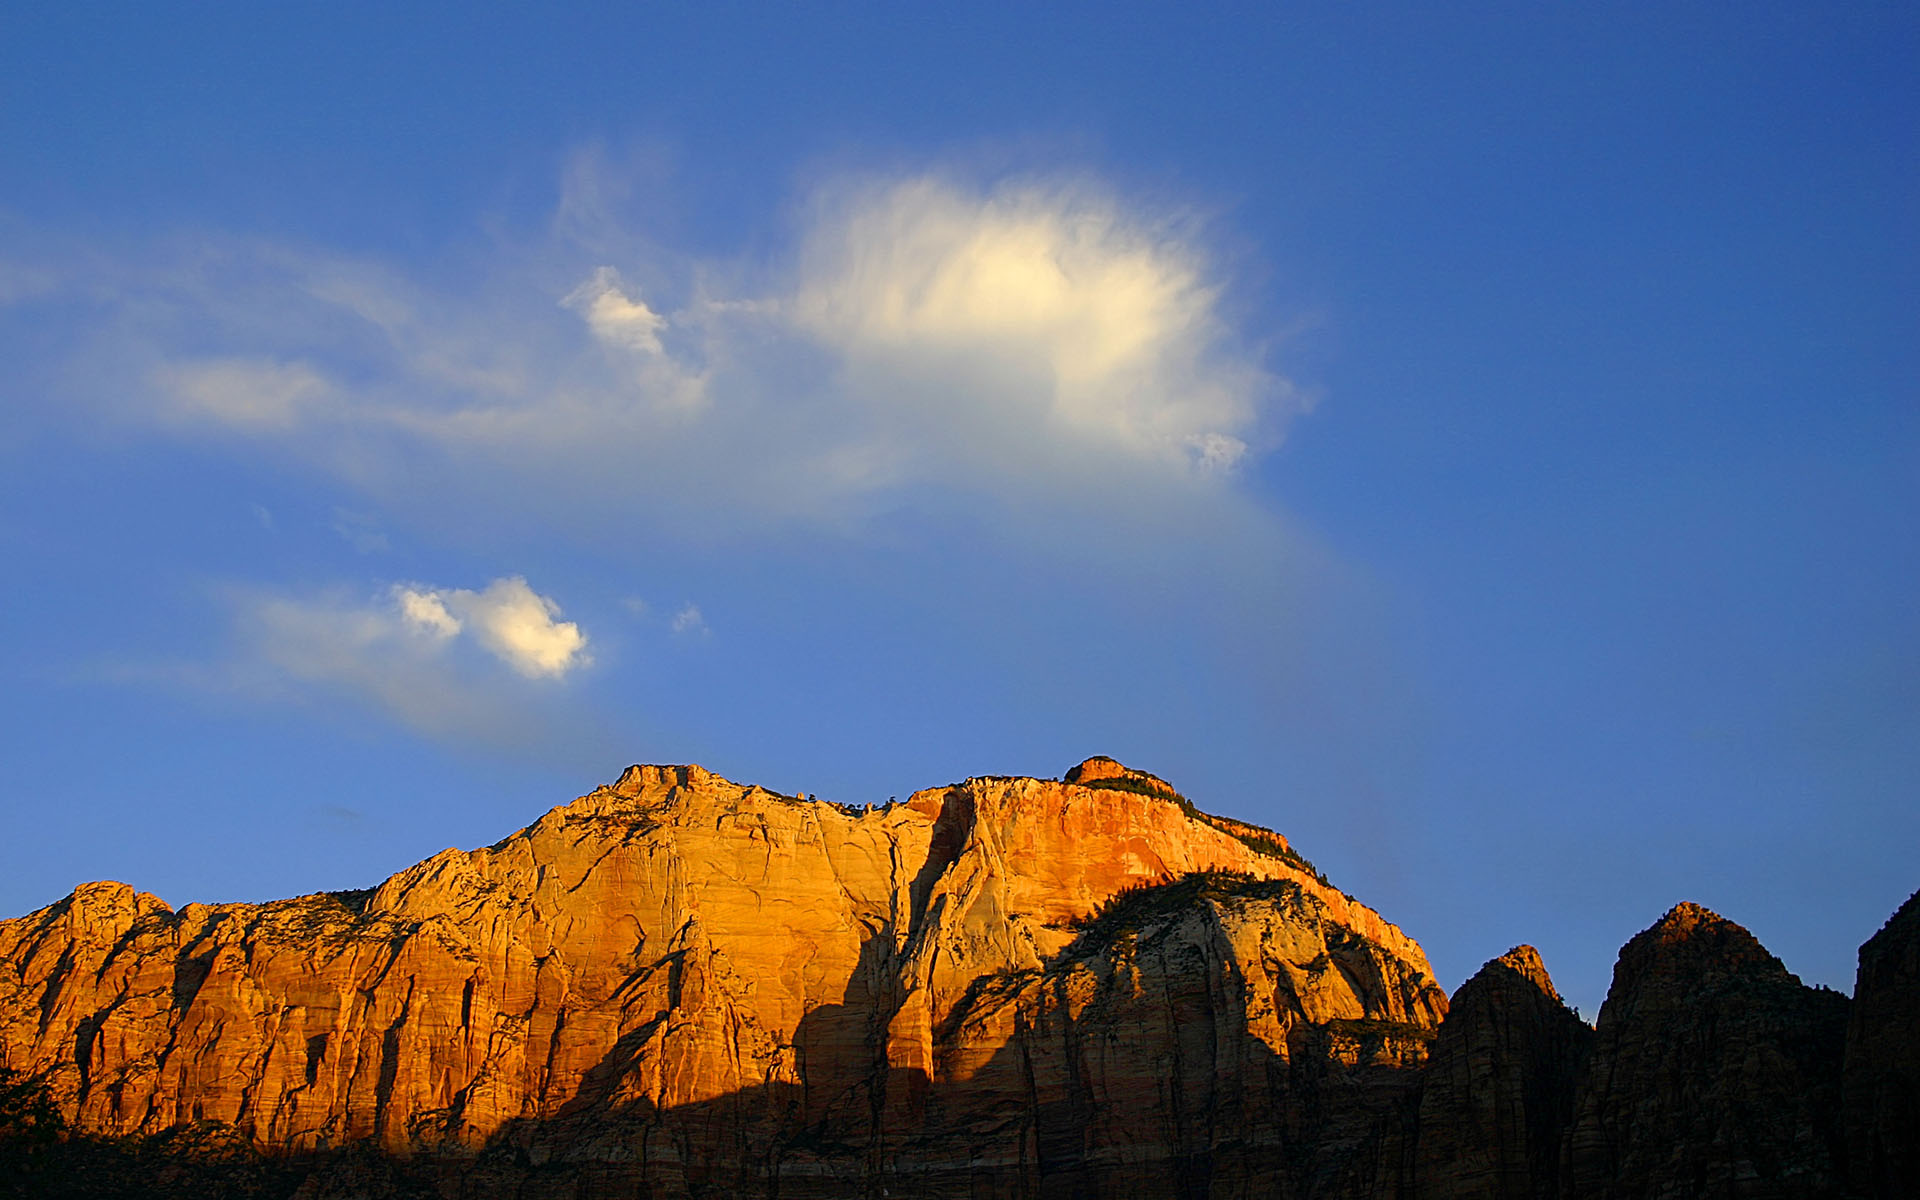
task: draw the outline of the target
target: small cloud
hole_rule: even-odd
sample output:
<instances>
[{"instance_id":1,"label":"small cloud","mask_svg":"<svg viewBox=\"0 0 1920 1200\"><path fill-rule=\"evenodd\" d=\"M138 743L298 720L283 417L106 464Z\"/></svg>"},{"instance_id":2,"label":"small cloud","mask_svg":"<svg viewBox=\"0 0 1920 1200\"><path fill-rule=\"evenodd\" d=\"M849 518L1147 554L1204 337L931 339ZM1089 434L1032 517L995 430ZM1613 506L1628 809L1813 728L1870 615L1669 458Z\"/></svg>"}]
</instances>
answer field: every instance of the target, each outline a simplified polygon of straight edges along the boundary
<instances>
[{"instance_id":1,"label":"small cloud","mask_svg":"<svg viewBox=\"0 0 1920 1200\"><path fill-rule=\"evenodd\" d=\"M630 596L622 599L621 604L626 611L637 619L645 619L650 615L651 611L650 607L644 599L636 596Z\"/></svg>"},{"instance_id":2,"label":"small cloud","mask_svg":"<svg viewBox=\"0 0 1920 1200\"><path fill-rule=\"evenodd\" d=\"M661 334L669 328L669 320L649 306L611 266L602 266L562 300L562 306L580 314L595 338L632 364L630 380L660 413L690 415L705 405L707 380L703 371L682 361L663 344Z\"/></svg>"},{"instance_id":3,"label":"small cloud","mask_svg":"<svg viewBox=\"0 0 1920 1200\"><path fill-rule=\"evenodd\" d=\"M441 640L449 639L461 632L462 623L451 614L437 592L419 590L401 585L394 588L394 595L403 618L411 627Z\"/></svg>"},{"instance_id":4,"label":"small cloud","mask_svg":"<svg viewBox=\"0 0 1920 1200\"><path fill-rule=\"evenodd\" d=\"M261 528L271 531L275 529L275 519L273 513L263 505L255 502L249 504L249 509L252 515Z\"/></svg>"},{"instance_id":5,"label":"small cloud","mask_svg":"<svg viewBox=\"0 0 1920 1200\"><path fill-rule=\"evenodd\" d=\"M289 699L310 691L346 694L376 706L412 728L438 736L481 737L500 744L526 735L535 716L533 692L514 684L514 677L558 679L589 663L586 636L575 623L558 621L559 607L514 575L476 591L403 583L365 600L340 591L300 597L243 591L234 595L239 656L225 663L121 665L111 673L117 681L158 681L192 688Z\"/></svg>"},{"instance_id":6,"label":"small cloud","mask_svg":"<svg viewBox=\"0 0 1920 1200\"><path fill-rule=\"evenodd\" d=\"M591 662L585 650L588 640L577 624L555 620L561 610L554 601L533 591L522 576L496 579L483 590L445 589L422 585L395 585L382 603L352 604L333 598L308 602L276 596L254 602L250 613L268 660L298 678L378 677L384 663L419 663L439 656L463 634L523 677L560 677Z\"/></svg>"},{"instance_id":7,"label":"small cloud","mask_svg":"<svg viewBox=\"0 0 1920 1200\"><path fill-rule=\"evenodd\" d=\"M336 507L333 511L330 527L360 554L386 553L391 549L390 541L374 516Z\"/></svg>"},{"instance_id":8,"label":"small cloud","mask_svg":"<svg viewBox=\"0 0 1920 1200\"><path fill-rule=\"evenodd\" d=\"M585 282L562 300L563 305L581 314L594 334L606 343L651 355L662 355L664 351L659 335L667 321L636 296L629 295L617 271L610 266L602 266Z\"/></svg>"},{"instance_id":9,"label":"small cloud","mask_svg":"<svg viewBox=\"0 0 1920 1200\"><path fill-rule=\"evenodd\" d=\"M448 608L461 617L482 646L523 675L559 677L592 661L585 652L587 639L576 623L556 621L561 609L552 599L536 594L522 577L496 579L482 592L459 590L432 594L445 603L441 612L451 618Z\"/></svg>"},{"instance_id":10,"label":"small cloud","mask_svg":"<svg viewBox=\"0 0 1920 1200\"><path fill-rule=\"evenodd\" d=\"M689 603L675 613L670 624L673 633L682 636L706 636L710 634L710 629L697 605Z\"/></svg>"}]
</instances>

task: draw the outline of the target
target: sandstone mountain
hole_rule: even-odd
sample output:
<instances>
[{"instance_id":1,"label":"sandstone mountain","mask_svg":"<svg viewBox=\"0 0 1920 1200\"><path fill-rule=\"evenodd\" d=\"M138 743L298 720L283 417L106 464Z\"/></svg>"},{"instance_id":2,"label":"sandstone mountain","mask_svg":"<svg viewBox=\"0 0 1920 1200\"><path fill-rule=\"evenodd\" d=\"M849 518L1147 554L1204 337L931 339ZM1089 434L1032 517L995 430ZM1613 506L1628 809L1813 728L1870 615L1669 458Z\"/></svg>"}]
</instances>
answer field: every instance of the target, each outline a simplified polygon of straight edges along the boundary
<instances>
[{"instance_id":1,"label":"sandstone mountain","mask_svg":"<svg viewBox=\"0 0 1920 1200\"><path fill-rule=\"evenodd\" d=\"M75 1128L11 1183L18 1196L547 1197L1525 1197L1912 1196L1920 1019L1920 902L1910 901L1861 952L1860 1002L1801 985L1742 928L1684 904L1625 946L1596 1030L1567 1010L1530 946L1492 960L1447 1003L1419 947L1393 924L1330 885L1277 833L1201 812L1157 777L1096 757L1057 780L981 777L877 808L845 807L731 783L698 767L640 767L485 850L443 852L371 889L253 905L169 906L122 883L85 884L60 903L0 925L0 1085L24 1079ZM8 1195L7 1114L0 1111L0 1196Z\"/></svg>"},{"instance_id":2,"label":"sandstone mountain","mask_svg":"<svg viewBox=\"0 0 1920 1200\"><path fill-rule=\"evenodd\" d=\"M1199 1178L1221 1194L1285 1194L1373 1177L1375 1126L1446 1012L1422 950L1399 929L1321 880L1278 834L1203 815L1157 778L1095 758L1058 781L979 778L876 809L845 808L732 783L696 767L640 767L488 849L439 854L372 889L257 905L167 905L122 883L85 884L61 902L0 927L0 1064L39 1076L80 1128L127 1136L216 1121L258 1146L296 1154L367 1145L471 1178L563 1173L608 1191L646 1186L663 1195L1033 1194L1180 1194Z\"/></svg>"}]
</instances>

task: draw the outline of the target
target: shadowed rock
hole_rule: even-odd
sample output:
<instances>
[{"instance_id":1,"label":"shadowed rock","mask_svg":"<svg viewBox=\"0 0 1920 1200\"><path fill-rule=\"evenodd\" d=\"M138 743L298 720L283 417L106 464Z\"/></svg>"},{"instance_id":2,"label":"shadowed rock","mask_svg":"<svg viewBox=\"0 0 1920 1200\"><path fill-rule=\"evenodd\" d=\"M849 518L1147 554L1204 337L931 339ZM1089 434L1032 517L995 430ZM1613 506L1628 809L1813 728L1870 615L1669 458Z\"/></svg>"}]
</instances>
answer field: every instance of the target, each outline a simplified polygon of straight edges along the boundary
<instances>
[{"instance_id":1,"label":"shadowed rock","mask_svg":"<svg viewBox=\"0 0 1920 1200\"><path fill-rule=\"evenodd\" d=\"M1920 895L1917 891L1859 951L1858 974L1846 1045L1843 1088L1849 1173L1855 1188L1864 1194L1887 1199L1920 1195Z\"/></svg>"},{"instance_id":2,"label":"shadowed rock","mask_svg":"<svg viewBox=\"0 0 1920 1200\"><path fill-rule=\"evenodd\" d=\"M1567 1150L1566 1195L1586 1200L1743 1198L1798 1200L1844 1195L1838 1130L1839 1070L1849 1002L1836 992L1805 987L1745 929L1695 904L1681 904L1622 948L1584 1073Z\"/></svg>"},{"instance_id":3,"label":"shadowed rock","mask_svg":"<svg viewBox=\"0 0 1920 1200\"><path fill-rule=\"evenodd\" d=\"M1421 1096L1414 1194L1422 1200L1546 1200L1558 1194L1559 1145L1572 1116L1577 1073L1594 1033L1562 1003L1534 947L1523 945L1488 963L1456 992L1432 1049Z\"/></svg>"}]
</instances>

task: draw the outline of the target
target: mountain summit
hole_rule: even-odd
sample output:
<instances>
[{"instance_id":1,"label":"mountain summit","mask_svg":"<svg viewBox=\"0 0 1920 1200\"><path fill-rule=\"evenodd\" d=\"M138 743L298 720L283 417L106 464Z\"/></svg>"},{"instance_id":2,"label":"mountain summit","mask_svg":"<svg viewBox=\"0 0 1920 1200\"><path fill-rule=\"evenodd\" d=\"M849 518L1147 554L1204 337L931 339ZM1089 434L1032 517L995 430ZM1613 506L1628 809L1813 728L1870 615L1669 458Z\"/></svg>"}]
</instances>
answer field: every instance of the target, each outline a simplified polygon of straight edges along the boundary
<instances>
[{"instance_id":1,"label":"mountain summit","mask_svg":"<svg viewBox=\"0 0 1920 1200\"><path fill-rule=\"evenodd\" d=\"M291 1154L371 1145L393 1156L476 1163L510 1149L534 1163L585 1159L593 1173L676 1180L668 1194L777 1188L782 1196L962 1190L984 1168L1012 1188L1071 1180L1103 1192L1137 1185L1171 1194L1202 1161L1218 1179L1334 1178L1375 1168L1359 1151L1378 1105L1333 1102L1420 1063L1447 1006L1422 950L1395 926L1326 883L1277 833L1203 814L1160 779L1097 757L1055 780L980 777L881 807L842 806L733 783L696 766L640 766L489 848L442 852L371 889L258 904L169 906L122 883L96 883L0 929L0 1062L40 1076L79 1126L122 1136L219 1121L260 1147Z\"/></svg>"}]
</instances>

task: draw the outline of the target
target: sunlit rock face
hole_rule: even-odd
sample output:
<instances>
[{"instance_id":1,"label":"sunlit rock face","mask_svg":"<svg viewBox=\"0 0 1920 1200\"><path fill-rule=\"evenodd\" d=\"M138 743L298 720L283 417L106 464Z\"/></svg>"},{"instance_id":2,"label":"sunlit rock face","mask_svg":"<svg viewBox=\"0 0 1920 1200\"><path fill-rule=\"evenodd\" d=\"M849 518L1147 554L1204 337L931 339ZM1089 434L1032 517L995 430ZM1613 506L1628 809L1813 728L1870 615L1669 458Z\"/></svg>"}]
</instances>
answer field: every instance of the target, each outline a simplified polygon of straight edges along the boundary
<instances>
[{"instance_id":1,"label":"sunlit rock face","mask_svg":"<svg viewBox=\"0 0 1920 1200\"><path fill-rule=\"evenodd\" d=\"M968 1195L1375 1195L1398 1185L1411 1144L1411 1088L1447 1006L1420 949L1396 927L1320 880L1277 834L1202 815L1157 778L1096 758L1057 781L982 777L878 809L847 808L735 784L695 767L639 767L490 848L441 853L371 890L252 905L169 907L123 884L86 884L60 903L0 925L0 1064L42 1076L71 1121L99 1133L138 1134L219 1121L275 1154L375 1147L478 1194L532 1175L591 1194Z\"/></svg>"},{"instance_id":2,"label":"sunlit rock face","mask_svg":"<svg viewBox=\"0 0 1920 1200\"><path fill-rule=\"evenodd\" d=\"M1682 903L1623 947L1584 1070L1567 1149L1566 1195L1599 1198L1682 1197L1803 1198L1846 1195L1839 1118L1841 1061L1849 1004L1841 994L1803 986L1747 930L1697 905Z\"/></svg>"}]
</instances>

